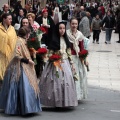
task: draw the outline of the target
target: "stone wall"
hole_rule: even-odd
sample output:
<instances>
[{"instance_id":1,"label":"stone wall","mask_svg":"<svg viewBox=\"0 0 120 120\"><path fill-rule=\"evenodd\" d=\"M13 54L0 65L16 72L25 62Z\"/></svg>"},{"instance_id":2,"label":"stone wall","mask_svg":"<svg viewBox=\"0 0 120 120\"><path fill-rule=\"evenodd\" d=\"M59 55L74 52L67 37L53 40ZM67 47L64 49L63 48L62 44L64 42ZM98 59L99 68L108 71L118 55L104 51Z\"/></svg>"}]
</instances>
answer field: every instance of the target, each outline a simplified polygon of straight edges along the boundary
<instances>
[{"instance_id":1,"label":"stone wall","mask_svg":"<svg viewBox=\"0 0 120 120\"><path fill-rule=\"evenodd\" d=\"M0 10L2 10L3 4L8 3L8 0L0 0Z\"/></svg>"}]
</instances>

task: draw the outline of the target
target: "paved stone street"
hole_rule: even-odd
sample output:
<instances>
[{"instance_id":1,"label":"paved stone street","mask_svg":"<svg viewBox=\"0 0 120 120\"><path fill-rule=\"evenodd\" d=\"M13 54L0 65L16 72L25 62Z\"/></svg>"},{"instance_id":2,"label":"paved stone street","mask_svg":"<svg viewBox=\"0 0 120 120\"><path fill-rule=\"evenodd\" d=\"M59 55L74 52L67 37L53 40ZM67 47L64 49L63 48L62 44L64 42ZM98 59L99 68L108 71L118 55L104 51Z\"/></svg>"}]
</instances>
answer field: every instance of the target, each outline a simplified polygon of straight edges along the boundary
<instances>
[{"instance_id":1,"label":"paved stone street","mask_svg":"<svg viewBox=\"0 0 120 120\"><path fill-rule=\"evenodd\" d=\"M91 38L91 42L89 47L90 55L89 53L90 72L88 72L88 87L89 85L88 94L89 92L88 99L80 102L79 106L73 109L44 109L42 110L44 111L37 115L32 115L28 117L11 116L7 116L2 113L1 111L0 116L0 120L17 120L21 119L38 120L120 120L120 45L115 42L116 40L117 42L118 38L117 34L113 33L112 40L112 44L105 44L105 32L102 32L100 38L100 44L92 43L92 36Z\"/></svg>"},{"instance_id":2,"label":"paved stone street","mask_svg":"<svg viewBox=\"0 0 120 120\"><path fill-rule=\"evenodd\" d=\"M105 42L105 32L102 32L101 36L100 37L100 44L93 44L92 41L92 36L91 39L91 43L89 48L90 50L89 60L90 64L90 70L91 70L88 74L88 81L89 85L91 85L99 88L104 88L112 90L116 90L120 91L120 44L116 43L116 42L118 39L118 34L116 34L113 32L111 44L107 44L107 45L103 42Z\"/></svg>"}]
</instances>

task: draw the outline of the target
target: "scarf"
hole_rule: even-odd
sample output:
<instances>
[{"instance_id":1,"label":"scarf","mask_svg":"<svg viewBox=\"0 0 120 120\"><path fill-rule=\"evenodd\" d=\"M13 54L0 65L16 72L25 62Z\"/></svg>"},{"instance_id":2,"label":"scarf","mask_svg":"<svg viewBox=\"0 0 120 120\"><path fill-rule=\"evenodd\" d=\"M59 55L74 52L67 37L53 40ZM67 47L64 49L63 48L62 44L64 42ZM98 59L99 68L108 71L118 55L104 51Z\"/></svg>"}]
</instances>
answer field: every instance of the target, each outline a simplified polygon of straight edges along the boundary
<instances>
[{"instance_id":1,"label":"scarf","mask_svg":"<svg viewBox=\"0 0 120 120\"><path fill-rule=\"evenodd\" d=\"M79 46L79 41L82 41L84 38L83 34L79 31L77 30L76 34L74 35L73 36L72 32L70 28L68 31L67 29L67 33L69 41L73 44L73 48L76 52L76 55L79 56L80 49Z\"/></svg>"}]
</instances>

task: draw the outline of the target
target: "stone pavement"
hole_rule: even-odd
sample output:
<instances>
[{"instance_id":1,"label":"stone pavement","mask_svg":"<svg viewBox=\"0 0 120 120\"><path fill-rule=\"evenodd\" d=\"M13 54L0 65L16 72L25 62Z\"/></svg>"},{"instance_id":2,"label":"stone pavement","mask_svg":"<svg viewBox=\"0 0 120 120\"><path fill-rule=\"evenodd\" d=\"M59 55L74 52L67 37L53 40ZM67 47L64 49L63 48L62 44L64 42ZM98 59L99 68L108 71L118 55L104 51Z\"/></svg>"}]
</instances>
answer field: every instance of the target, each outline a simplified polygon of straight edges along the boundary
<instances>
[{"instance_id":1,"label":"stone pavement","mask_svg":"<svg viewBox=\"0 0 120 120\"><path fill-rule=\"evenodd\" d=\"M105 33L103 30L100 36L100 44L92 43L92 37L90 38L91 40L91 42L89 46L89 52L90 52L89 56L90 72L88 74L88 84L99 88L107 88L107 89L120 91L120 44L116 43L116 42L118 39L118 34L115 34L113 31L111 42L111 44L105 44Z\"/></svg>"}]
</instances>

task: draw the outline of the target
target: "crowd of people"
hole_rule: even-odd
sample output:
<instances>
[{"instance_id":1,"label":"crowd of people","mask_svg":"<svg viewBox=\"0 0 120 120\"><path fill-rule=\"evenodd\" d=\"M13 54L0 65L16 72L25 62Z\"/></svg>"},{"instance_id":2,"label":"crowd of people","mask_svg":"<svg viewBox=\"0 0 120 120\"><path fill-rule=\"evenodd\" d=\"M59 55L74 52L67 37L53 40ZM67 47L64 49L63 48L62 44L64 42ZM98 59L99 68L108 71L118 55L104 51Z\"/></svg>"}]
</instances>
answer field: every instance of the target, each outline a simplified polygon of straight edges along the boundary
<instances>
[{"instance_id":1,"label":"crowd of people","mask_svg":"<svg viewBox=\"0 0 120 120\"><path fill-rule=\"evenodd\" d=\"M80 101L87 98L87 71L89 71L88 54L88 45L90 41L91 31L93 31L93 43L97 42L99 45L99 37L101 30L105 23L106 37L105 42L106 44L110 43L112 31L117 25L116 33L118 31L120 36L120 6L118 6L113 14L111 7L105 13L105 9L103 5L98 3L94 4L90 2L90 7L87 3L82 6L74 2L68 5L67 3L60 5L58 3L54 2L47 3L45 8L41 9L42 6L40 4L34 3L34 11L31 3L28 3L23 9L19 0L15 9L11 11L8 4L4 4L0 19L1 20L0 27L0 90L0 109L4 110L5 114L25 115L31 113L37 113L42 111L42 105L49 107L61 107L59 108L68 107L76 107ZM68 20L70 23L69 29L66 29L66 27ZM118 42L120 42L120 38Z\"/></svg>"}]
</instances>

